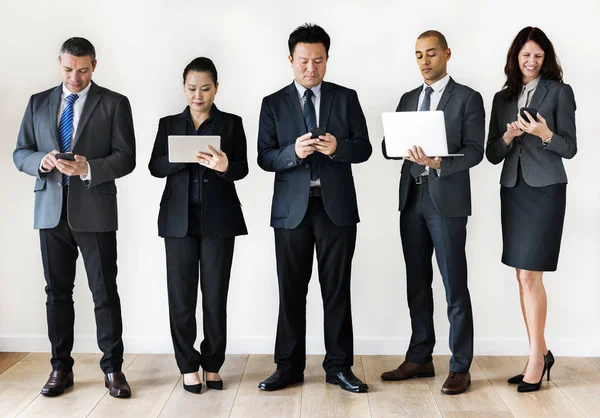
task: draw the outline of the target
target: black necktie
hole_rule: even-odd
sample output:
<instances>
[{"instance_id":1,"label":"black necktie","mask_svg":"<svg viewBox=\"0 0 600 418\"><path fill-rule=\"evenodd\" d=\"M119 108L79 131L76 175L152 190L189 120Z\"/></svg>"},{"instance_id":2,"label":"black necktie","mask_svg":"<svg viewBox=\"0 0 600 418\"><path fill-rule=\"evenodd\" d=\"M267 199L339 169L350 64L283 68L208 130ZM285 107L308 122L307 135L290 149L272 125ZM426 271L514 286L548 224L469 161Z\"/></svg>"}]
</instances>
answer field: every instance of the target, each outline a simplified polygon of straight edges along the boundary
<instances>
[{"instance_id":1,"label":"black necktie","mask_svg":"<svg viewBox=\"0 0 600 418\"><path fill-rule=\"evenodd\" d=\"M309 133L316 125L316 113L312 98L315 95L311 89L306 89L304 95L304 115L306 127ZM315 181L319 178L318 171L317 159L315 154L313 154L310 163L311 176L311 180Z\"/></svg>"},{"instance_id":2,"label":"black necktie","mask_svg":"<svg viewBox=\"0 0 600 418\"><path fill-rule=\"evenodd\" d=\"M423 101L418 111L429 111L431 106L431 94L433 91L432 87L428 86L425 90L424 94L425 93ZM410 172L415 179L425 172L425 166L418 164L413 162L411 167Z\"/></svg>"}]
</instances>

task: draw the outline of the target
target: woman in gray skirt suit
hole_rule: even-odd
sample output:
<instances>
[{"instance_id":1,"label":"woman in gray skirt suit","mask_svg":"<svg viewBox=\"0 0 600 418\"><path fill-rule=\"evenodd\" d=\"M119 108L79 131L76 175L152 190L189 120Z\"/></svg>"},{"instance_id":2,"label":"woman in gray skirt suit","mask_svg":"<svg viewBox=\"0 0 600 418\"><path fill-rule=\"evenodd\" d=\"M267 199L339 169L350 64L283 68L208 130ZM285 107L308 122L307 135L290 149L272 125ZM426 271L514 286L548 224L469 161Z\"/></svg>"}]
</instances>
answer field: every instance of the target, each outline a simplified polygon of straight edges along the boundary
<instances>
[{"instance_id":1,"label":"woman in gray skirt suit","mask_svg":"<svg viewBox=\"0 0 600 418\"><path fill-rule=\"evenodd\" d=\"M544 333L546 319L547 301L542 272L557 270L565 211L567 178L562 159L571 159L577 153L575 118L576 105L572 88L563 82L561 69L551 42L541 29L527 26L518 33L508 52L505 72L507 79L503 89L494 96L486 153L488 160L494 164L504 162L500 180L501 188L501 215L503 242L502 262L516 269L522 311L529 338L530 355L523 372L509 379L508 383L518 383L518 392L539 391L544 374L548 372L548 381L554 359L546 344Z\"/></svg>"}]
</instances>

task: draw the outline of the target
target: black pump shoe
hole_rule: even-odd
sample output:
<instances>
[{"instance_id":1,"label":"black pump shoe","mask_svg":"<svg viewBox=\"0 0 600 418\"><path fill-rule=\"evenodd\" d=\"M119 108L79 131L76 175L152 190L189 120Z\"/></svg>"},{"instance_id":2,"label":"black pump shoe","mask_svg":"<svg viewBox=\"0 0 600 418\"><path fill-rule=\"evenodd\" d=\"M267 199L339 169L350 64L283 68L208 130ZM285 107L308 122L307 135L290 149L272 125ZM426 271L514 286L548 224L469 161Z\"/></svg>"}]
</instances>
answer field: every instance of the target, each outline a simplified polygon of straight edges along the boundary
<instances>
[{"instance_id":1,"label":"black pump shoe","mask_svg":"<svg viewBox=\"0 0 600 418\"><path fill-rule=\"evenodd\" d=\"M216 381L211 380L207 380L206 375L206 371L203 370L203 379L206 384L207 388L217 390L222 390L223 388L223 380L214 380Z\"/></svg>"},{"instance_id":2,"label":"black pump shoe","mask_svg":"<svg viewBox=\"0 0 600 418\"><path fill-rule=\"evenodd\" d=\"M185 382L185 378L183 374L182 377L182 381L184 390L188 391L188 392L196 394L200 394L201 392L202 387L202 383L190 385L186 385Z\"/></svg>"},{"instance_id":3,"label":"black pump shoe","mask_svg":"<svg viewBox=\"0 0 600 418\"><path fill-rule=\"evenodd\" d=\"M545 374L548 370L548 381L549 379L549 373L550 369L554 363L554 358L551 352L549 350L548 355L543 355L544 359L544 366L542 374L539 381L536 383L529 383L523 380L519 384L517 390L519 392L530 392L537 391L541 388L541 384Z\"/></svg>"}]
</instances>

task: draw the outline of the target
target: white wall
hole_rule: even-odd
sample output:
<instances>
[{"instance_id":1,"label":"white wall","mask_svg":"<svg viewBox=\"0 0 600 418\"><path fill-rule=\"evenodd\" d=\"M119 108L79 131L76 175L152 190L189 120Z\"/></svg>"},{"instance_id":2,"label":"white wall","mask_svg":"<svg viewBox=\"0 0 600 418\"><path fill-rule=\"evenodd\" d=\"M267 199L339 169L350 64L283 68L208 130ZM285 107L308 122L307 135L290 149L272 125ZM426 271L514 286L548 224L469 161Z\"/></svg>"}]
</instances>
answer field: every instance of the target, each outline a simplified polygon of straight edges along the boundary
<instances>
[{"instance_id":1,"label":"white wall","mask_svg":"<svg viewBox=\"0 0 600 418\"><path fill-rule=\"evenodd\" d=\"M139 164L132 174L118 181L120 218L118 280L123 309L125 347L128 352L171 352L166 293L164 247L156 228L158 204L165 180L153 179L146 168L160 116L181 112L185 105L180 74L188 61L202 54L215 60L221 84L216 102L221 109L242 115L248 139L250 175L237 185L251 235L237 240L229 302L229 352L269 353L273 350L278 304L273 235L269 222L273 175L260 170L256 163L257 122L262 97L291 82L293 76L287 60L287 36L297 26L308 20L322 25L332 37L327 79L357 90L366 116L374 152L369 161L354 167L361 218L353 270L353 310L356 353L404 354L411 331L405 293L405 274L398 229L397 192L401 162L384 161L380 151L381 130L380 113L394 109L402 93L419 85L422 81L414 60L414 41L420 32L434 27L446 34L453 52L448 71L458 81L482 92L489 118L492 96L504 83L503 67L510 42L521 28L530 24L543 28L554 43L565 70L565 81L573 86L577 100L578 156L565 163L569 177L567 212L559 270L546 276L549 304L547 337L550 348L560 355L600 355L599 260L600 249L598 216L600 204L596 175L600 150L596 115L600 64L597 30L600 8L596 0L548 1L535 4L512 0L483 3L468 0L416 2L308 0L294 3L260 0L250 2L181 0L136 2L111 0L80 2L29 0L0 0L0 127L0 172L3 186L0 222L0 350L49 351L46 334L45 299L38 233L32 229L33 179L15 170L11 157L28 96L60 83L56 55L62 42L73 35L89 38L97 48L98 64L94 81L128 96L133 107ZM527 341L520 311L514 271L500 263L501 238L498 182L501 168L484 161L472 171L474 212L468 223L468 253L470 288L474 307L476 354L527 353ZM96 351L93 309L82 262L76 279L76 351ZM308 303L308 346L311 353L323 352L321 300L317 281L313 276ZM443 287L437 272L434 281L438 353L447 353L448 328Z\"/></svg>"}]
</instances>

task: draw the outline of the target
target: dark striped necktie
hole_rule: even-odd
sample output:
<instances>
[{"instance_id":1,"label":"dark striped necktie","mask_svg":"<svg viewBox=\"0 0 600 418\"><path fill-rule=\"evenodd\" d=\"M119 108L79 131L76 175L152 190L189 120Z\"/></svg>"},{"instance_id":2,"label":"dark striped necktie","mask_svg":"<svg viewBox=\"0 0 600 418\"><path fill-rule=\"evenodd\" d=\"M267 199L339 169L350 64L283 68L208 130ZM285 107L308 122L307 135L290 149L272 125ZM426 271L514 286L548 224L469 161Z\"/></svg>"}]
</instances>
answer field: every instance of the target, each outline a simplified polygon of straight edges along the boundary
<instances>
[{"instance_id":1,"label":"dark striped necktie","mask_svg":"<svg viewBox=\"0 0 600 418\"><path fill-rule=\"evenodd\" d=\"M73 128L74 106L75 101L80 97L76 94L70 94L67 98L67 104L61 116L59 124L60 150L61 153L67 153L71 152L71 139ZM69 183L69 176L64 174L63 175L63 184L68 185Z\"/></svg>"},{"instance_id":2,"label":"dark striped necktie","mask_svg":"<svg viewBox=\"0 0 600 418\"><path fill-rule=\"evenodd\" d=\"M425 89L423 102L419 108L419 111L429 111L431 106L431 94L433 91L432 87L429 86ZM425 166L418 164L413 162L410 171L413 177L416 178L425 172Z\"/></svg>"}]
</instances>

